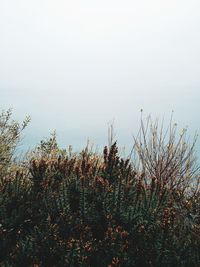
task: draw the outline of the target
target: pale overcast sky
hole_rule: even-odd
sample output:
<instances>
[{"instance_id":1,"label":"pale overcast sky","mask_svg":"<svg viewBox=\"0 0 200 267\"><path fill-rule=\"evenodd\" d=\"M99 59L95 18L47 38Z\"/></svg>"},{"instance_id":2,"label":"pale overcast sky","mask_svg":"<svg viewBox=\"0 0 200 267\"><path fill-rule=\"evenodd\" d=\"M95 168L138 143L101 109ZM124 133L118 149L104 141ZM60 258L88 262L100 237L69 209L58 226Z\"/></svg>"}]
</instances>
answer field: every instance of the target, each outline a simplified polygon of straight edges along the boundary
<instances>
[{"instance_id":1,"label":"pale overcast sky","mask_svg":"<svg viewBox=\"0 0 200 267\"><path fill-rule=\"evenodd\" d=\"M0 90L1 108L12 107L16 118L22 119L27 113L33 118L25 139L29 145L47 135L51 130L56 129L62 144L71 144L77 147L84 143L89 136L95 144L101 145L107 141L107 123L114 119L117 134L122 145L132 142L131 134L139 128L140 109L142 108L147 116L150 112L154 117L170 116L172 110L175 110L174 117L181 127L188 125L192 136L195 130L200 131L200 0L170 0L166 1L156 0L132 0L128 1L108 0L97 1L93 0L23 0L0 0Z\"/></svg>"}]
</instances>

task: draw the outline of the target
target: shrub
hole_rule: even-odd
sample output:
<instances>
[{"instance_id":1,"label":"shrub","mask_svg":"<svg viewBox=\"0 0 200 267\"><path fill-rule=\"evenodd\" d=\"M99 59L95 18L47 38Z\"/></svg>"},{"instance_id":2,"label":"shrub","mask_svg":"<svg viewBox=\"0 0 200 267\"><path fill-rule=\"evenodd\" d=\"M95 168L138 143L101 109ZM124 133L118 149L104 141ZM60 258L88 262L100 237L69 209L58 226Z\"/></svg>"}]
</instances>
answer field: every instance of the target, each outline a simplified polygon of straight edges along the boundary
<instances>
[{"instance_id":1,"label":"shrub","mask_svg":"<svg viewBox=\"0 0 200 267\"><path fill-rule=\"evenodd\" d=\"M3 178L4 179L9 167L10 167L13 162L16 148L20 141L22 131L25 129L31 119L28 117L23 121L21 125L17 122L14 120L12 120L12 113L11 109L6 111L2 111L0 115L0 186Z\"/></svg>"},{"instance_id":2,"label":"shrub","mask_svg":"<svg viewBox=\"0 0 200 267\"><path fill-rule=\"evenodd\" d=\"M140 266L199 266L200 260L199 190L197 182L193 191L195 180L198 181L199 173L193 157L194 145L183 144L184 134L178 140L174 128L169 127L169 138L166 139L167 133L158 132L158 125L147 124L146 129L142 120L139 137L135 139L134 150L137 156L133 163L130 158L123 158L119 155L117 143L113 140L109 146L105 146L102 155L93 153L88 145L81 153L72 153L71 149L67 151L59 149L55 135L41 143L31 155L30 159L25 168L21 169L19 165L14 178L8 180L9 174L4 174L8 179L2 179L0 191L0 238L0 265L5 266L87 266L104 267L119 266L123 267Z\"/></svg>"}]
</instances>

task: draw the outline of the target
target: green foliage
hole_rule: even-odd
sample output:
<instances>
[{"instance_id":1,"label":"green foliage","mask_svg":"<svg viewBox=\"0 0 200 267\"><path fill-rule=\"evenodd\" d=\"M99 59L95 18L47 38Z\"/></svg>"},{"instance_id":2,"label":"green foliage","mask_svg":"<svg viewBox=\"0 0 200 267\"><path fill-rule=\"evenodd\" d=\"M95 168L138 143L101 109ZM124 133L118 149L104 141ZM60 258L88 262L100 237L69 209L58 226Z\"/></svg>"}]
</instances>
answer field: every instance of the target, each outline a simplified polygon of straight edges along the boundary
<instances>
[{"instance_id":1,"label":"green foliage","mask_svg":"<svg viewBox=\"0 0 200 267\"><path fill-rule=\"evenodd\" d=\"M9 167L2 169L1 173L0 200L0 266L48 266L69 266L74 267L79 266L104 267L165 266L169 267L176 266L200 266L200 219L199 215L200 201L200 196L197 182L199 173L192 163L192 149L180 148L180 141L170 137L170 144L159 138L155 128L150 136L146 136L146 131L142 124L143 139L135 139L135 151L138 155L139 163L131 162L131 158L125 159L120 156L116 142L112 142L109 147L105 147L102 155L95 154L87 147L81 153L73 154L71 150L67 151L62 150L58 147L55 134L49 139L43 141L31 155L28 162L23 166L15 164L12 160L13 151L20 137L19 130L25 128L16 127L18 134L14 134L13 129L9 123L11 113L2 113L1 127L7 129L7 136L2 130L1 147L8 146L8 134L13 142L9 147ZM3 148L0 153L5 153Z\"/></svg>"}]
</instances>

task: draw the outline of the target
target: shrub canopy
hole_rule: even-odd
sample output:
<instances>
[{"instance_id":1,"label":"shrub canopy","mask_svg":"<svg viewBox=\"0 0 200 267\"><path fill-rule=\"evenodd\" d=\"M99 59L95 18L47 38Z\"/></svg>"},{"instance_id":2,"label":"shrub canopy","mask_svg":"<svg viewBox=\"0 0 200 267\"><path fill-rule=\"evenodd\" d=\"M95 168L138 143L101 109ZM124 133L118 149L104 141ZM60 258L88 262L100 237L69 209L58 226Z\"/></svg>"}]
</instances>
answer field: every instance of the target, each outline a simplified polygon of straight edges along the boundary
<instances>
[{"instance_id":1,"label":"shrub canopy","mask_svg":"<svg viewBox=\"0 0 200 267\"><path fill-rule=\"evenodd\" d=\"M102 154L95 153L90 149L89 145L79 153L73 153L71 146L68 151L59 148L55 133L48 140L43 140L35 150L30 153L25 162L16 164L13 160L13 153L19 140L21 132L27 125L28 118L21 125L11 120L11 111L0 114L0 175L1 179L0 194L0 266L75 266L108 267L119 266L123 267L142 266L200 266L200 248L199 189L198 183L199 173L195 160L194 149L195 141L191 144L185 141L186 131L177 136L175 126L171 124L165 133L163 127L159 128L157 121L154 125L149 119L146 125L141 120L141 129L134 143L133 151L134 157L122 158L118 150L117 142L113 140L109 145L105 147Z\"/></svg>"}]
</instances>

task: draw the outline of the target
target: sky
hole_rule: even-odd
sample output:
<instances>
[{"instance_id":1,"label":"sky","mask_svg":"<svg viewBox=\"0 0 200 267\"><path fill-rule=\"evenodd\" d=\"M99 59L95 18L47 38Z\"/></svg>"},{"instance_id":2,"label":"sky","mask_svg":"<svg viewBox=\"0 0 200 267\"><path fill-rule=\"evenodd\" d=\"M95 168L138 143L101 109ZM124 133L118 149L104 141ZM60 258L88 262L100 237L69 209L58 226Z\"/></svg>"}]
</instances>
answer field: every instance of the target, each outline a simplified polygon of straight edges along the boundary
<instances>
[{"instance_id":1,"label":"sky","mask_svg":"<svg viewBox=\"0 0 200 267\"><path fill-rule=\"evenodd\" d=\"M120 144L130 147L133 142L132 135L136 133L139 127L140 115L140 110L144 109L144 116L151 114L153 118L169 118L174 109L174 120L182 127L189 126L189 135L193 136L195 131L200 132L200 50L200 18L199 14L200 6L199 0L170 0L166 1L154 0L127 0L121 1L115 0L75 0L71 1L65 0L0 0L0 109L12 108L15 119L21 120L27 115L31 116L32 121L25 133L24 140L25 147L30 147L56 129L58 135L58 139L62 146L72 145L76 150L83 146L88 138L96 145L103 146L107 141L107 132L108 124L114 122L116 136Z\"/></svg>"}]
</instances>

